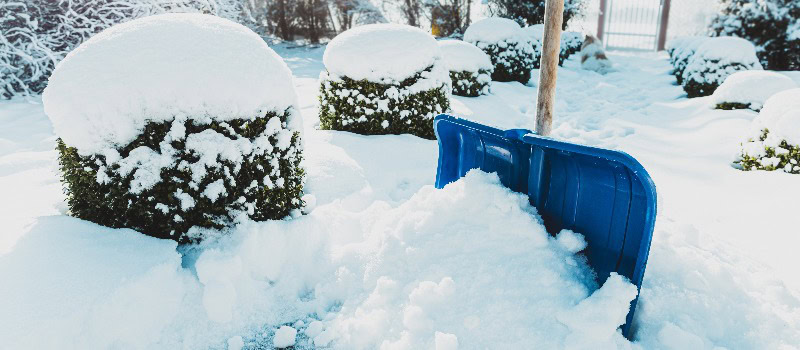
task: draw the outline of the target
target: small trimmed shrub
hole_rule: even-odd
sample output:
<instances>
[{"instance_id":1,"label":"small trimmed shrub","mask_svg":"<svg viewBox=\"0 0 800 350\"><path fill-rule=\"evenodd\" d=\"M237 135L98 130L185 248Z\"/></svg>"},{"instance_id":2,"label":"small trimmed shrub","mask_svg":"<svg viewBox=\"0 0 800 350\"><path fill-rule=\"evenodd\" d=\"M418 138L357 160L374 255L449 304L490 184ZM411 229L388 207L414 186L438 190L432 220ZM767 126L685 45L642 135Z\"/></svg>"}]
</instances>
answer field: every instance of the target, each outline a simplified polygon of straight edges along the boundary
<instances>
[{"instance_id":1,"label":"small trimmed shrub","mask_svg":"<svg viewBox=\"0 0 800 350\"><path fill-rule=\"evenodd\" d=\"M717 88L712 96L712 102L717 109L751 109L755 111L759 111L767 100L772 96L782 91L796 88L797 84L790 78L785 75L776 72L759 70L749 70L734 73L727 77L723 83Z\"/></svg>"},{"instance_id":2,"label":"small trimmed shrub","mask_svg":"<svg viewBox=\"0 0 800 350\"><path fill-rule=\"evenodd\" d=\"M439 42L439 46L441 50L449 72L452 83L452 93L459 96L476 97L482 95L489 94L490 90L491 76L494 68L490 59L483 51L474 45L460 40L444 40Z\"/></svg>"},{"instance_id":3,"label":"small trimmed shrub","mask_svg":"<svg viewBox=\"0 0 800 350\"><path fill-rule=\"evenodd\" d=\"M580 51L583 44L584 39L584 35L582 33L569 31L562 32L561 45L567 49L567 57Z\"/></svg>"},{"instance_id":4,"label":"small trimmed shrub","mask_svg":"<svg viewBox=\"0 0 800 350\"><path fill-rule=\"evenodd\" d=\"M747 103L727 102L723 102L715 104L715 109L724 110L731 110L750 109L751 105L751 104Z\"/></svg>"},{"instance_id":5,"label":"small trimmed shrub","mask_svg":"<svg viewBox=\"0 0 800 350\"><path fill-rule=\"evenodd\" d=\"M770 133L768 129L763 129L761 135L742 144L742 152L736 162L737 166L746 171L757 170L763 170L770 171L781 170L787 173L796 174L800 174L800 145L791 145L785 140L780 140L776 146L770 146Z\"/></svg>"},{"instance_id":6,"label":"small trimmed shrub","mask_svg":"<svg viewBox=\"0 0 800 350\"><path fill-rule=\"evenodd\" d=\"M321 129L346 131L367 135L394 134L411 134L428 139L435 139L432 121L435 116L448 110L450 106L451 81L439 45L431 35L415 27L396 24L373 24L354 28L341 33L328 44L323 59L326 69L320 74L319 115Z\"/></svg>"},{"instance_id":7,"label":"small trimmed shrub","mask_svg":"<svg viewBox=\"0 0 800 350\"><path fill-rule=\"evenodd\" d=\"M685 69L692 57L705 40L709 39L706 37L688 36L690 37L680 37L670 41L667 46L667 50L670 56L670 61L673 66L672 74L676 77L677 82L680 86L683 82L683 74Z\"/></svg>"},{"instance_id":8,"label":"small trimmed shrub","mask_svg":"<svg viewBox=\"0 0 800 350\"><path fill-rule=\"evenodd\" d=\"M516 81L526 85L531 77L531 70L536 68L539 61L539 57L531 44L522 40L509 40L498 44L491 44L479 42L474 43L488 54L494 66L494 70L492 74L492 80L504 82Z\"/></svg>"},{"instance_id":9,"label":"small trimmed shrub","mask_svg":"<svg viewBox=\"0 0 800 350\"><path fill-rule=\"evenodd\" d=\"M223 123L217 122L206 123L193 120L176 120L172 122L147 124L142 134L129 144L110 153L83 155L59 139L57 143L60 167L69 209L72 216L113 228L131 228L154 237L172 239L182 243L202 241L201 228L221 229L234 223L241 214L257 221L285 218L293 210L303 208L302 196L304 171L300 166L299 133L282 131L290 111L279 114L272 113L250 120L238 119ZM224 150L236 145L251 145L251 151L233 156L224 154ZM209 153L208 147L216 147L219 154ZM181 137L175 130L185 130L185 137Z\"/></svg>"},{"instance_id":10,"label":"small trimmed shrub","mask_svg":"<svg viewBox=\"0 0 800 350\"><path fill-rule=\"evenodd\" d=\"M347 77L333 77L325 71L320 76L320 129L347 131L365 135L396 134L411 134L428 139L435 139L432 121L435 116L449 109L449 96L450 84L440 81L431 89L417 91L417 84L422 80L434 75L437 69L432 66L412 77L399 82L393 82L386 84L373 82L366 80L354 80Z\"/></svg>"},{"instance_id":11,"label":"small trimmed shrub","mask_svg":"<svg viewBox=\"0 0 800 350\"><path fill-rule=\"evenodd\" d=\"M302 127L290 70L283 60L252 30L221 17L199 14L161 14L138 19L111 27L84 42L55 67L42 97L44 108L58 136L57 149L62 180L70 215L112 228L129 228L154 237L192 244L225 232L220 230L246 220L263 221L297 215L303 206ZM220 66L219 62L237 62Z\"/></svg>"},{"instance_id":12,"label":"small trimmed shrub","mask_svg":"<svg viewBox=\"0 0 800 350\"><path fill-rule=\"evenodd\" d=\"M743 170L781 170L787 173L800 174L800 126L800 88L794 88L777 93L768 99L757 117L753 121L754 136L742 144L741 152L735 164Z\"/></svg>"},{"instance_id":13,"label":"small trimmed shrub","mask_svg":"<svg viewBox=\"0 0 800 350\"><path fill-rule=\"evenodd\" d=\"M476 72L466 71L455 72L451 71L450 75L452 83L454 95L470 97L475 97L489 94L490 90L491 75L491 71L482 69Z\"/></svg>"},{"instance_id":14,"label":"small trimmed shrub","mask_svg":"<svg viewBox=\"0 0 800 350\"><path fill-rule=\"evenodd\" d=\"M539 60L533 41L524 34L517 23L505 18L486 18L472 24L465 32L464 40L473 44L485 52L489 56L494 67L492 75L492 80L503 82L517 81L525 85L530 80L531 70L535 68Z\"/></svg>"},{"instance_id":15,"label":"small trimmed shrub","mask_svg":"<svg viewBox=\"0 0 800 350\"><path fill-rule=\"evenodd\" d=\"M727 77L736 72L750 70L761 70L762 68L755 54L755 49L752 44L743 39L732 37L719 37L704 41L701 47L692 55L682 75L683 79L682 85L687 94L691 98L711 95L724 81Z\"/></svg>"}]
</instances>

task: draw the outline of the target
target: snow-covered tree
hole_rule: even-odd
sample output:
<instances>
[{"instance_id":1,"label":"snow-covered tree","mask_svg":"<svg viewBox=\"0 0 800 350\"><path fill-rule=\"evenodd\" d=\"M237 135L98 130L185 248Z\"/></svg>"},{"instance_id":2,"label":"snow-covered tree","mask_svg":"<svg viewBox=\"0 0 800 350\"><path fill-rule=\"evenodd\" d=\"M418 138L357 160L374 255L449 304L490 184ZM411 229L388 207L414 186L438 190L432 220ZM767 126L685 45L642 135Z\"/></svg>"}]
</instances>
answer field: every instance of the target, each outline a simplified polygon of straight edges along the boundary
<instances>
[{"instance_id":1,"label":"snow-covered tree","mask_svg":"<svg viewBox=\"0 0 800 350\"><path fill-rule=\"evenodd\" d=\"M515 20L522 26L538 24L544 23L544 15L546 0L488 0L488 10L491 15ZM569 20L582 15L585 9L585 0L565 0L564 3L563 29L566 29Z\"/></svg>"},{"instance_id":2,"label":"snow-covered tree","mask_svg":"<svg viewBox=\"0 0 800 350\"><path fill-rule=\"evenodd\" d=\"M736 36L744 38L752 42L756 45L758 55L762 65L771 70L800 70L800 1L794 0L720 0L719 6L719 12L713 19L710 25L709 31L712 36Z\"/></svg>"}]
</instances>

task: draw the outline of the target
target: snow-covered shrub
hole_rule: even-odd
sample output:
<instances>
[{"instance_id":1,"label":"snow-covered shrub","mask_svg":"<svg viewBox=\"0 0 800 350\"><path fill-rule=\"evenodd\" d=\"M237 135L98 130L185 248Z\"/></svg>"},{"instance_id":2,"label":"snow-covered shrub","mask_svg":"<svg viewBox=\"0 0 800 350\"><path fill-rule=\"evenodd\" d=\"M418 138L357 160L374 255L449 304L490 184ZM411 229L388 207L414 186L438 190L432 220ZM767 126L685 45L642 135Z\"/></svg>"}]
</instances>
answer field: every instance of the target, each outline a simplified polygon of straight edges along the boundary
<instances>
[{"instance_id":1,"label":"snow-covered shrub","mask_svg":"<svg viewBox=\"0 0 800 350\"><path fill-rule=\"evenodd\" d=\"M755 44L758 56L762 64L766 69L775 70L800 70L800 5L800 1L794 0L720 0L720 12L711 20L709 31L712 36L735 36L747 39Z\"/></svg>"},{"instance_id":2,"label":"snow-covered shrub","mask_svg":"<svg viewBox=\"0 0 800 350\"><path fill-rule=\"evenodd\" d=\"M714 106L718 109L751 109L756 111L760 110L767 99L773 95L781 91L791 89L797 87L797 84L790 78L782 74L771 71L753 70L737 72L731 75L717 88L712 96Z\"/></svg>"},{"instance_id":3,"label":"snow-covered shrub","mask_svg":"<svg viewBox=\"0 0 800 350\"><path fill-rule=\"evenodd\" d=\"M470 25L465 32L463 40L475 45L488 54L494 66L492 76L493 80L502 82L515 81L525 84L530 80L532 70L538 63L537 51L532 45L532 40L526 37L516 22L505 18L485 18Z\"/></svg>"},{"instance_id":4,"label":"snow-covered shrub","mask_svg":"<svg viewBox=\"0 0 800 350\"><path fill-rule=\"evenodd\" d=\"M564 62L573 54L581 50L584 36L580 33L574 32L563 32L561 38L558 66L563 66ZM541 24L534 25L522 28L522 35L529 39L533 48L534 48L536 57L534 63L534 68L540 68L540 64L543 47L544 25Z\"/></svg>"},{"instance_id":5,"label":"snow-covered shrub","mask_svg":"<svg viewBox=\"0 0 800 350\"><path fill-rule=\"evenodd\" d=\"M471 44L463 41L455 40L444 40L438 42L449 71L452 84L452 91L454 95L474 97L482 95L488 94L490 89L491 75L493 68L490 58L483 51Z\"/></svg>"},{"instance_id":6,"label":"snow-covered shrub","mask_svg":"<svg viewBox=\"0 0 800 350\"><path fill-rule=\"evenodd\" d=\"M672 74L676 77L678 84L683 84L683 73L690 60L694 54L702 45L704 41L709 39L708 37L698 36L686 36L684 37L679 37L669 41L667 44L666 49L670 56L670 61L673 66L673 70Z\"/></svg>"},{"instance_id":7,"label":"snow-covered shrub","mask_svg":"<svg viewBox=\"0 0 800 350\"><path fill-rule=\"evenodd\" d=\"M71 215L107 226L132 228L152 236L186 242L202 240L206 228L222 228L246 217L256 220L279 219L302 207L301 195L303 183L301 126L290 70L277 54L256 34L246 27L218 17L198 14L164 14L131 21L110 28L92 37L67 56L54 71L43 94L44 107L59 138L58 147L61 169Z\"/></svg>"},{"instance_id":8,"label":"snow-covered shrub","mask_svg":"<svg viewBox=\"0 0 800 350\"><path fill-rule=\"evenodd\" d=\"M99 0L65 1L16 0L0 2L0 98L41 93L47 84L47 80L55 66L69 52L94 34L113 25L137 18L167 12L200 12L218 15L227 18L239 18L241 2L234 0Z\"/></svg>"},{"instance_id":9,"label":"snow-covered shrub","mask_svg":"<svg viewBox=\"0 0 800 350\"><path fill-rule=\"evenodd\" d=\"M570 31L566 31L562 33L561 42L562 47L565 47L567 51L566 57L567 57L580 51L584 40L584 36L582 33Z\"/></svg>"},{"instance_id":10,"label":"snow-covered shrub","mask_svg":"<svg viewBox=\"0 0 800 350\"><path fill-rule=\"evenodd\" d=\"M753 122L754 136L742 145L742 150L737 163L744 170L782 170L787 173L800 174L800 88L795 88L777 93L768 99L759 114Z\"/></svg>"},{"instance_id":11,"label":"snow-covered shrub","mask_svg":"<svg viewBox=\"0 0 800 350\"><path fill-rule=\"evenodd\" d=\"M756 56L754 46L744 39L733 37L716 37L703 41L701 45L691 57L683 73L683 87L689 97L710 96L722 82L730 75L738 71L751 70L759 70L763 69Z\"/></svg>"},{"instance_id":12,"label":"snow-covered shrub","mask_svg":"<svg viewBox=\"0 0 800 350\"><path fill-rule=\"evenodd\" d=\"M354 28L344 32L333 39L326 48L323 59L326 69L320 76L320 128L325 129L348 131L366 135L381 134L399 134L408 133L430 139L435 139L432 122L435 116L449 109L449 99L451 91L450 77L437 42L431 35L418 28L396 24L374 24Z\"/></svg>"},{"instance_id":13,"label":"snow-covered shrub","mask_svg":"<svg viewBox=\"0 0 800 350\"><path fill-rule=\"evenodd\" d=\"M494 16L513 19L521 25L531 25L544 23L545 5L547 0L487 0L488 13ZM569 21L573 18L577 18L582 15L588 2L585 0L565 0L563 6L564 6L563 19L563 29L566 29Z\"/></svg>"}]
</instances>

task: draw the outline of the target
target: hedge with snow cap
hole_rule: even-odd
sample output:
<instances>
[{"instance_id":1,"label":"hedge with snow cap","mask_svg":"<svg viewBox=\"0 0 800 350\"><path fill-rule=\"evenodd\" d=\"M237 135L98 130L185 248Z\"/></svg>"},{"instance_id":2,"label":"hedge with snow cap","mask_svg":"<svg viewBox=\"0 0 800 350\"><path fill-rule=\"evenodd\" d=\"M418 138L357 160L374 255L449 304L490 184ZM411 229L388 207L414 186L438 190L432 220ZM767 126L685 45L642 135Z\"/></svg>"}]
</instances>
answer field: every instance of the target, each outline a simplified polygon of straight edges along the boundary
<instances>
[{"instance_id":1,"label":"hedge with snow cap","mask_svg":"<svg viewBox=\"0 0 800 350\"><path fill-rule=\"evenodd\" d=\"M435 139L433 127L433 117L449 109L450 82L434 81L433 88L416 91L415 85L423 79L430 79L436 69L444 69L432 67L400 82L390 81L386 83L379 83L366 80L354 80L347 77L334 77L324 71L320 77L320 129L348 131L366 135L393 134L411 134L428 139Z\"/></svg>"},{"instance_id":2,"label":"hedge with snow cap","mask_svg":"<svg viewBox=\"0 0 800 350\"><path fill-rule=\"evenodd\" d=\"M77 150L58 140L59 162L70 215L113 228L131 228L151 236L175 240L181 243L198 242L204 238L204 228L219 229L232 225L241 215L257 221L283 218L304 205L302 201L304 171L301 167L300 134L285 127L290 111L279 113L271 112L253 120L237 119L226 122L206 122L188 119L162 123L148 123L141 135L128 145L108 154L80 155ZM140 163L152 152L167 156L158 173ZM156 176L153 186L141 186L141 176ZM238 154L226 154L225 146L236 147ZM223 146L215 150L204 149L208 147Z\"/></svg>"}]
</instances>

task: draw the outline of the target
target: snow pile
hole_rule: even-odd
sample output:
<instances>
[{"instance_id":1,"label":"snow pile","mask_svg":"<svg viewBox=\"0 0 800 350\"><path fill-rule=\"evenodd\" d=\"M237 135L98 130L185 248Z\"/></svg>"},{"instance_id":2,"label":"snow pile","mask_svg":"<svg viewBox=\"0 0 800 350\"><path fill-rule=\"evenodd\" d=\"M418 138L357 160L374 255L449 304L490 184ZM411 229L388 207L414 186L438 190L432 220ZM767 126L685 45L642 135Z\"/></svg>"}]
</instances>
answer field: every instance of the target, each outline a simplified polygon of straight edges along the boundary
<instances>
[{"instance_id":1,"label":"snow pile","mask_svg":"<svg viewBox=\"0 0 800 350\"><path fill-rule=\"evenodd\" d=\"M715 37L701 42L698 48L689 60L682 76L684 89L690 97L706 96L711 95L722 82L730 75L738 71L751 70L761 70L762 68L756 55L755 47L749 41L734 37Z\"/></svg>"},{"instance_id":2,"label":"snow pile","mask_svg":"<svg viewBox=\"0 0 800 350\"><path fill-rule=\"evenodd\" d=\"M794 88L777 93L768 99L759 114L753 122L754 137L742 145L741 158L736 161L746 170L783 170L784 172L800 174L800 88Z\"/></svg>"},{"instance_id":3,"label":"snow pile","mask_svg":"<svg viewBox=\"0 0 800 350\"><path fill-rule=\"evenodd\" d=\"M431 35L415 27L393 24L373 24L350 29L334 38L327 46L323 58L326 70L320 74L320 128L348 131L364 134L397 134L408 133L431 139L435 138L431 122L432 118L448 109L451 84L449 73L437 42Z\"/></svg>"},{"instance_id":4,"label":"snow pile","mask_svg":"<svg viewBox=\"0 0 800 350\"><path fill-rule=\"evenodd\" d=\"M72 215L111 227L129 227L154 236L181 240L198 240L202 235L190 232L195 226L221 228L243 215L259 219L283 217L301 206L302 174L299 165L302 150L301 121L290 71L281 58L255 33L243 26L218 17L196 14L165 14L131 21L106 30L87 41L66 57L57 67L43 96L45 109L60 139L59 152Z\"/></svg>"},{"instance_id":5,"label":"snow pile","mask_svg":"<svg viewBox=\"0 0 800 350\"><path fill-rule=\"evenodd\" d=\"M257 35L246 27L215 16L192 14L166 14L143 18L115 26L94 36L68 55L56 68L43 95L45 110L52 121L57 135L84 154L100 154L104 149L126 146L139 135L147 122L170 122L178 115L201 116L222 122L234 119L248 119L261 116L268 111L283 111L297 103L289 69L278 55ZM299 114L289 119L296 131L301 123Z\"/></svg>"},{"instance_id":6,"label":"snow pile","mask_svg":"<svg viewBox=\"0 0 800 350\"><path fill-rule=\"evenodd\" d=\"M491 17L477 21L470 25L464 33L463 41L472 42L481 42L489 44L496 44L517 37L520 33L520 27L517 22L506 18Z\"/></svg>"},{"instance_id":7,"label":"snow pile","mask_svg":"<svg viewBox=\"0 0 800 350\"><path fill-rule=\"evenodd\" d=\"M491 74L494 68L488 55L474 45L463 41L455 40L442 40L439 44L448 67L453 88L453 94L463 96L478 96L482 94L488 94L491 80Z\"/></svg>"},{"instance_id":8,"label":"snow pile","mask_svg":"<svg viewBox=\"0 0 800 350\"><path fill-rule=\"evenodd\" d=\"M129 230L112 230L68 217L42 218L10 254L0 257L0 325L10 333L4 343L14 348L85 348L130 347L206 348L227 345L233 348L331 347L341 349L485 347L518 348L537 343L546 348L563 348L565 344L630 345L618 331L637 292L634 286L613 273L599 290L583 257L576 254L586 246L581 236L568 230L553 238L544 229L526 197L502 187L496 175L474 171L441 191L427 185L396 209L379 201L359 212L346 211L338 201L318 207L308 215L293 220L246 223L221 240L206 245L201 251L184 251L184 270L174 242L149 238ZM35 336L44 326L52 337ZM120 327L118 315L125 315L125 327ZM40 260L41 252L53 260Z\"/></svg>"},{"instance_id":9,"label":"snow pile","mask_svg":"<svg viewBox=\"0 0 800 350\"><path fill-rule=\"evenodd\" d=\"M626 340L616 330L624 321L630 305L637 292L635 286L614 274L600 289L594 292L593 274L582 257L574 255L583 248L582 237L569 231L560 233L569 237L554 239L544 230L526 196L512 192L501 186L496 175L472 171L464 178L439 190L426 186L405 203L380 215L369 229L368 244L373 249L361 264L367 268L360 273L349 269L341 275L360 282L364 290L341 302L341 309L328 321L324 321L325 330L312 340L316 346L325 346L330 340L335 348L361 349L384 348L433 348L438 344L459 344L468 348L522 348L535 344L544 348L562 348L564 343L626 344ZM343 252L354 251L364 244L342 246Z\"/></svg>"},{"instance_id":10,"label":"snow pile","mask_svg":"<svg viewBox=\"0 0 800 350\"><path fill-rule=\"evenodd\" d=\"M328 44L323 57L323 61L328 72L334 76L344 76L354 80L360 80L364 79L374 82L384 82L388 79L395 81L401 81L411 77L433 66L441 59L441 54L436 41L431 35L418 28L406 25L394 24L373 24L353 28L338 35Z\"/></svg>"},{"instance_id":11,"label":"snow pile","mask_svg":"<svg viewBox=\"0 0 800 350\"><path fill-rule=\"evenodd\" d=\"M719 108L725 109L740 108L749 108L757 111L761 109L765 101L773 95L781 91L797 87L797 84L790 78L782 74L770 71L757 71L743 71L735 73L726 78L712 96L712 103Z\"/></svg>"},{"instance_id":12,"label":"snow pile","mask_svg":"<svg viewBox=\"0 0 800 350\"><path fill-rule=\"evenodd\" d=\"M510 81L517 81L524 84L530 80L531 72L538 60L538 55L536 47L537 41L526 37L517 23L511 19L491 17L483 19L475 22L468 27L464 35L464 41L474 44L488 54L494 66L492 76L493 80L505 82Z\"/></svg>"}]
</instances>

